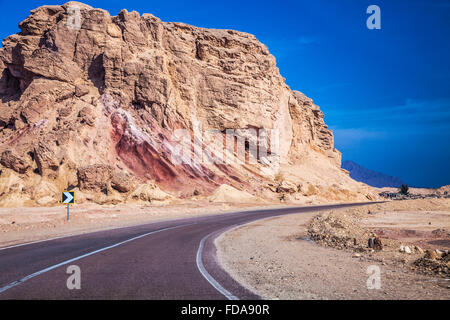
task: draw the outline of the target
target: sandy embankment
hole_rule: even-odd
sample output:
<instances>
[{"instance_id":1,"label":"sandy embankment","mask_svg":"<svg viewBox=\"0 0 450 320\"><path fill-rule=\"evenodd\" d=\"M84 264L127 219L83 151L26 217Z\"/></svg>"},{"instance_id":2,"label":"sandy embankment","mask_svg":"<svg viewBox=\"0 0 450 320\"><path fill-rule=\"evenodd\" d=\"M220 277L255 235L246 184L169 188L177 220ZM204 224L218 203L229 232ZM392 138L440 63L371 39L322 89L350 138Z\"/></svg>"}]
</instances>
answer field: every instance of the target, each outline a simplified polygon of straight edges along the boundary
<instances>
[{"instance_id":1,"label":"sandy embankment","mask_svg":"<svg viewBox=\"0 0 450 320\"><path fill-rule=\"evenodd\" d=\"M253 291L267 299L450 299L450 295L448 275L425 275L415 270L413 262L424 254L413 251L410 255L399 251L400 244L412 246L420 245L425 249L449 249L450 239L450 201L447 199L413 200L391 202L358 208L335 210L331 212L309 213L273 218L248 224L229 231L216 239L219 261L232 276ZM312 221L319 215L326 217L331 216L345 226L335 228L336 235L342 234L342 238L354 235L357 240L347 247L338 242L334 244L325 242L318 244L310 240L308 230ZM374 231L378 232L383 244L383 250L371 252L367 247L367 239L358 238L358 232L369 234ZM368 275L367 268L372 265L379 266L381 273L381 288L368 290L367 285ZM347 226L355 226L356 231ZM437 235L435 230L441 230Z\"/></svg>"}]
</instances>

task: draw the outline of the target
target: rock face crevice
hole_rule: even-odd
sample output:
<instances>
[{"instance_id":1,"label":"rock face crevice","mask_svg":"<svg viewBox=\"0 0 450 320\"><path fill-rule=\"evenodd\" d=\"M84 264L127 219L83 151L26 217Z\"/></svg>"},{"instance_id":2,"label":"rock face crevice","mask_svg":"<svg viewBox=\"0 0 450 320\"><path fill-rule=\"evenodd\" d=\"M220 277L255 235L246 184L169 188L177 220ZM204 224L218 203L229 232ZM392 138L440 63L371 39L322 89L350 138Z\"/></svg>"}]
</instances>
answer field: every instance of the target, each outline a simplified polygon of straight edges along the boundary
<instances>
[{"instance_id":1,"label":"rock face crevice","mask_svg":"<svg viewBox=\"0 0 450 320\"><path fill-rule=\"evenodd\" d=\"M340 153L334 149L332 133L323 122L323 113L309 98L287 86L267 48L252 35L243 32L199 28L181 23L164 22L152 15L123 10L116 16L111 16L107 11L76 2L70 2L60 6L44 6L36 9L20 24L21 32L6 38L0 51L0 165L9 170L3 188L4 197L16 190L12 185L17 184L24 190L44 185L55 192L72 184L87 193L105 189L103 177L112 178L112 174L99 176L101 170L85 171L79 168L107 166L109 172L119 172L136 180L127 187L111 188L122 193L130 192L140 184L155 183L163 189L177 196L191 196L196 189L208 194L224 183L255 193L276 173L271 166L275 156L282 166L303 163L306 155L314 154L339 169ZM247 152L258 142L241 130L254 128L278 131L280 148L263 159L250 164L246 159L231 164L206 163L200 159L179 163L173 159L174 146L179 143L173 133L181 128L194 135L197 126L201 126L201 132L214 130L223 134L216 141L224 139L226 130L236 130L237 135L247 140ZM80 9L80 29L68 28L72 7ZM213 138L206 135L199 140L203 149L214 149ZM88 188L97 177L101 188ZM25 200L36 201L32 193L24 193ZM200 138L191 136L190 143ZM195 151L188 145L185 150ZM230 150L228 157L237 152Z\"/></svg>"}]
</instances>

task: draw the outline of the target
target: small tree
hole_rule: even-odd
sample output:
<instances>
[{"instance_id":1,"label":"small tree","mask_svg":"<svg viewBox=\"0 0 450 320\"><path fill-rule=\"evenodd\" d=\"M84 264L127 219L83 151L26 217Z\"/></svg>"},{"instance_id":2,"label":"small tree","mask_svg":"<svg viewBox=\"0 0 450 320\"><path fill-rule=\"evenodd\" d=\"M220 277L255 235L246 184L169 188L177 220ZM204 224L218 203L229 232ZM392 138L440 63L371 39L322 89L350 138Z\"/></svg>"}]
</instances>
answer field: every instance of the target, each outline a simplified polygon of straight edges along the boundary
<instances>
[{"instance_id":1,"label":"small tree","mask_svg":"<svg viewBox=\"0 0 450 320\"><path fill-rule=\"evenodd\" d=\"M408 191L409 189L408 185L402 184L399 190L399 193L404 195L408 195Z\"/></svg>"}]
</instances>

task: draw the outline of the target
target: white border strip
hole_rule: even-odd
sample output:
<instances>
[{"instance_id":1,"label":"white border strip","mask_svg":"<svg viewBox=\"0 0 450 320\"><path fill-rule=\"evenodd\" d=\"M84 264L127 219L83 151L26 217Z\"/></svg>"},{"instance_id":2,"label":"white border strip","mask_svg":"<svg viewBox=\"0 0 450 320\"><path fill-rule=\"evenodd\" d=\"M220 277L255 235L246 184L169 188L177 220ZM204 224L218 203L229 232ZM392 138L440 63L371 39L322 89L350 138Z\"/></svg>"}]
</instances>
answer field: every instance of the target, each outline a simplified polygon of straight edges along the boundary
<instances>
[{"instance_id":1,"label":"white border strip","mask_svg":"<svg viewBox=\"0 0 450 320\"><path fill-rule=\"evenodd\" d=\"M202 256L204 244L205 240L211 235L214 233L211 233L204 237L200 242L196 257L196 261L197 267L202 275L212 286L229 300L240 300L224 288L207 272L203 264L202 260Z\"/></svg>"},{"instance_id":2,"label":"white border strip","mask_svg":"<svg viewBox=\"0 0 450 320\"><path fill-rule=\"evenodd\" d=\"M5 247L0 248L0 251L12 248L24 246L33 244L38 243L50 241L59 239L66 238L79 235L83 235L81 234L72 234L74 235L69 235L52 238L40 240L38 240L30 242L22 243ZM103 231L102 229L101 231Z\"/></svg>"},{"instance_id":3,"label":"white border strip","mask_svg":"<svg viewBox=\"0 0 450 320\"><path fill-rule=\"evenodd\" d=\"M41 270L27 276L19 280L13 282L5 286L0 288L0 293L19 285L25 282L30 279L52 270L62 266L81 259L107 250L121 245L130 242L144 237L149 235L168 230L182 227L194 224L196 223L191 223L193 224L188 224L171 227L165 228L158 230L146 233L121 242L117 243L113 245L96 250L80 256L64 261L60 263Z\"/></svg>"}]
</instances>

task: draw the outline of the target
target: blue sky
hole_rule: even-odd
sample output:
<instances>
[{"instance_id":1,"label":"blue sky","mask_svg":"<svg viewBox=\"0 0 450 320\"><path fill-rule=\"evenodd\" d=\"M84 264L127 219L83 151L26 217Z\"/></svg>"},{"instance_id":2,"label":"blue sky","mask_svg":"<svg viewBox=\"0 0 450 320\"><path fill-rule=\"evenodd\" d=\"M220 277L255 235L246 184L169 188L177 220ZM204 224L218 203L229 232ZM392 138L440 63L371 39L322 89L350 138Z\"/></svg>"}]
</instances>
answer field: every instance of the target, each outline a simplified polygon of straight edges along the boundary
<instances>
[{"instance_id":1,"label":"blue sky","mask_svg":"<svg viewBox=\"0 0 450 320\"><path fill-rule=\"evenodd\" d=\"M396 0L384 1L344 0L286 1L195 1L183 0L161 1L121 1L109 0L105 1L83 1L91 6L103 8L115 15L123 8L154 14L164 21L179 21L202 27L233 29L251 33L268 46L289 86L304 93L324 110L326 123L334 130L336 147L342 152L344 160L352 160L368 168L401 178L412 186L438 187L450 182L450 0L426 0L416 1ZM1 39L19 31L17 24L28 15L28 11L42 4L63 4L55 1L0 1L0 10L4 13L0 21ZM373 3L381 8L381 30L370 30L366 28L366 8Z\"/></svg>"}]
</instances>

